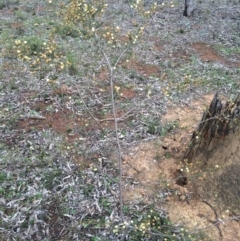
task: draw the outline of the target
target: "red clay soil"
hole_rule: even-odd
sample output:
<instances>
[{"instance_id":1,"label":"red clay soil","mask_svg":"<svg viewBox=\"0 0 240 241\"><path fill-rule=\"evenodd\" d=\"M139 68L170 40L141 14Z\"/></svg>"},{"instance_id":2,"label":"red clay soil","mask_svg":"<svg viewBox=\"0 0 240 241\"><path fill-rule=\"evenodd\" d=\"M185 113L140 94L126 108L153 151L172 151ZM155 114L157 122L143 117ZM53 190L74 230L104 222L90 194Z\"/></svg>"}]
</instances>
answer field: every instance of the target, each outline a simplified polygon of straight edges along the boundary
<instances>
[{"instance_id":1,"label":"red clay soil","mask_svg":"<svg viewBox=\"0 0 240 241\"><path fill-rule=\"evenodd\" d=\"M122 67L129 69L132 69L141 74L144 76L159 76L161 73L160 69L157 66L149 64L145 64L132 59L133 60L129 60L129 62L126 62L122 63Z\"/></svg>"},{"instance_id":2,"label":"red clay soil","mask_svg":"<svg viewBox=\"0 0 240 241\"><path fill-rule=\"evenodd\" d=\"M229 67L240 67L240 61L233 62L220 55L215 51L211 45L208 45L204 43L195 43L191 45L191 46L200 57L203 61L210 62L218 62L225 65Z\"/></svg>"}]
</instances>

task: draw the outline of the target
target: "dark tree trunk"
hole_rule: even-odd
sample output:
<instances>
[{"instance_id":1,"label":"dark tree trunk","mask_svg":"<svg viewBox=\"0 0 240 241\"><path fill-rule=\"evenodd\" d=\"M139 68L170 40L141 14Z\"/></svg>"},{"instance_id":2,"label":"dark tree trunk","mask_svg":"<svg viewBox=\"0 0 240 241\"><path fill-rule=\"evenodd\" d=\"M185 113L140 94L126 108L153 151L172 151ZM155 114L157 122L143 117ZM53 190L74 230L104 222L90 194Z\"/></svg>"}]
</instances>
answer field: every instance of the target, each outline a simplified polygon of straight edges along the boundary
<instances>
[{"instance_id":1,"label":"dark tree trunk","mask_svg":"<svg viewBox=\"0 0 240 241\"><path fill-rule=\"evenodd\" d=\"M189 17L192 13L194 9L194 0L185 0L185 8L183 14L185 16Z\"/></svg>"},{"instance_id":2,"label":"dark tree trunk","mask_svg":"<svg viewBox=\"0 0 240 241\"><path fill-rule=\"evenodd\" d=\"M189 145L187 150L184 156L184 161L190 163L191 163L194 156L200 152L207 154L213 151L213 150L218 144L219 140L223 140L228 135L230 131L234 131L238 127L240 126L240 95L234 100L228 100L224 106L223 106L221 101L218 96L218 93L216 93L208 109L203 114L202 119L198 127L197 131L194 131Z\"/></svg>"}]
</instances>

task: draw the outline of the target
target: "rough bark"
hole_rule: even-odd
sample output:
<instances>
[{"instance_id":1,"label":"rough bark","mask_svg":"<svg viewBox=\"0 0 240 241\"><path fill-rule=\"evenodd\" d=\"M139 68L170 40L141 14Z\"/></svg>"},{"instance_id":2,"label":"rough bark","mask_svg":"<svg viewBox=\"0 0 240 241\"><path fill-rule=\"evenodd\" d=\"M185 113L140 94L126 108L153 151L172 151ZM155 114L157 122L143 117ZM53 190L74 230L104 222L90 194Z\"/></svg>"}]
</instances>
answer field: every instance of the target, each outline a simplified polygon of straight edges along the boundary
<instances>
[{"instance_id":1,"label":"rough bark","mask_svg":"<svg viewBox=\"0 0 240 241\"><path fill-rule=\"evenodd\" d=\"M206 154L214 150L220 140L224 140L226 136L231 132L229 131L233 131L240 126L240 95L234 100L228 100L224 106L218 96L218 93L216 93L208 109L203 114L202 119L196 131L194 131L189 145L186 152L185 151L184 160L186 162L191 163L195 155L197 155L200 151Z\"/></svg>"},{"instance_id":2,"label":"rough bark","mask_svg":"<svg viewBox=\"0 0 240 241\"><path fill-rule=\"evenodd\" d=\"M185 16L189 17L192 13L194 9L194 0L185 0L185 8L183 14Z\"/></svg>"}]
</instances>

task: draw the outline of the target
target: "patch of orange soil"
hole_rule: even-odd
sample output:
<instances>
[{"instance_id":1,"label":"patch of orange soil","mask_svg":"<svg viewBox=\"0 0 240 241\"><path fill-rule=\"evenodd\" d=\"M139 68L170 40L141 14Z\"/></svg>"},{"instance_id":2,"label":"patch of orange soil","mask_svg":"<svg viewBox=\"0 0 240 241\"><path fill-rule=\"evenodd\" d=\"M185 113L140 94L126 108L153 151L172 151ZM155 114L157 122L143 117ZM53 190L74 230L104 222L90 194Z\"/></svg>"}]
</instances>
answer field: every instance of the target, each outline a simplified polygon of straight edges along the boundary
<instances>
[{"instance_id":1,"label":"patch of orange soil","mask_svg":"<svg viewBox=\"0 0 240 241\"><path fill-rule=\"evenodd\" d=\"M102 69L98 72L97 76L97 80L103 80L101 81L105 80L108 80L109 76L109 70L103 69Z\"/></svg>"},{"instance_id":2,"label":"patch of orange soil","mask_svg":"<svg viewBox=\"0 0 240 241\"><path fill-rule=\"evenodd\" d=\"M133 99L136 95L135 91L134 91L130 89L124 88L125 89L120 89L120 96L126 99Z\"/></svg>"},{"instance_id":3,"label":"patch of orange soil","mask_svg":"<svg viewBox=\"0 0 240 241\"><path fill-rule=\"evenodd\" d=\"M72 131L77 126L81 127L88 128L89 124L90 121L86 118L87 119L73 117L72 113L68 109L64 109L56 111L45 111L47 110L42 111L44 107L46 107L45 103L41 102L42 103L38 103L37 108L38 108L38 112L41 113L41 117L35 116L30 116L23 119L22 119L18 122L17 129L23 129L27 131L34 129L39 130L47 129L51 129L58 133L63 134L67 134L67 133Z\"/></svg>"},{"instance_id":4,"label":"patch of orange soil","mask_svg":"<svg viewBox=\"0 0 240 241\"><path fill-rule=\"evenodd\" d=\"M100 122L103 127L107 127L113 129L115 128L115 126L114 117L112 113L108 113L101 117L101 119L99 119L99 124ZM130 120L128 119L131 118L131 113L127 113L127 112L121 109L117 109L116 111L115 109L116 118L119 119L118 122L118 127L122 127L124 125L124 121L126 120Z\"/></svg>"},{"instance_id":5,"label":"patch of orange soil","mask_svg":"<svg viewBox=\"0 0 240 241\"><path fill-rule=\"evenodd\" d=\"M130 42L130 39L128 35L118 35L117 37L117 41L121 43L122 44L126 44Z\"/></svg>"},{"instance_id":6,"label":"patch of orange soil","mask_svg":"<svg viewBox=\"0 0 240 241\"><path fill-rule=\"evenodd\" d=\"M140 73L144 76L159 76L161 74L160 70L157 66L149 64L145 64L132 59L133 60L129 60L129 62L126 62L122 63L122 65L124 68L131 69L135 70L135 71Z\"/></svg>"},{"instance_id":7,"label":"patch of orange soil","mask_svg":"<svg viewBox=\"0 0 240 241\"><path fill-rule=\"evenodd\" d=\"M171 59L172 59L175 65L175 66L179 66L189 62L190 61L190 57L191 57L187 52L183 50L178 50L180 51L175 52L170 56L168 57Z\"/></svg>"},{"instance_id":8,"label":"patch of orange soil","mask_svg":"<svg viewBox=\"0 0 240 241\"><path fill-rule=\"evenodd\" d=\"M240 67L240 61L234 62L230 61L217 53L216 52L211 45L208 45L204 43L195 43L191 45L197 54L199 54L202 60L208 62L218 62L223 64L229 67Z\"/></svg>"},{"instance_id":9,"label":"patch of orange soil","mask_svg":"<svg viewBox=\"0 0 240 241\"><path fill-rule=\"evenodd\" d=\"M126 88L120 87L118 85L119 89L117 93L119 96L129 100L134 98L136 96L136 92L130 88ZM96 82L101 81L105 81L109 79L109 71L105 69L103 69L99 71L96 77ZM105 92L110 92L110 88L109 84L108 86L100 87L107 84L103 83L98 83L97 86L100 92L104 93ZM115 87L117 87L116 85Z\"/></svg>"},{"instance_id":10,"label":"patch of orange soil","mask_svg":"<svg viewBox=\"0 0 240 241\"><path fill-rule=\"evenodd\" d=\"M186 51L182 49L178 49L178 50L173 52L173 53L167 55L166 58L167 60L171 61L172 65L172 67L176 67L184 64L189 62L190 60L191 55L186 52ZM153 45L153 49L156 51L154 52L163 52L164 50L164 43L163 43L156 39L154 39L152 40L156 43Z\"/></svg>"},{"instance_id":11,"label":"patch of orange soil","mask_svg":"<svg viewBox=\"0 0 240 241\"><path fill-rule=\"evenodd\" d=\"M62 96L67 95L71 95L76 92L77 91L75 91L70 87L69 87L66 85L62 85L58 88L55 88L51 93L51 95L57 95Z\"/></svg>"},{"instance_id":12,"label":"patch of orange soil","mask_svg":"<svg viewBox=\"0 0 240 241\"><path fill-rule=\"evenodd\" d=\"M30 100L36 98L37 94L35 91L30 92L25 92L21 94L19 99L22 104L31 107L29 108L35 112L33 114L29 113L25 117L20 119L17 124L16 129L29 131L35 129L37 130L50 129L60 134L63 134L68 142L72 142L77 139L82 137L74 130L83 129L86 131L90 131L102 129L114 129L114 118L112 113L103 114L99 106L99 110L94 113L95 120L89 113L86 113L81 116L76 116L72 111L65 108L57 108L54 104L53 99L47 102L41 101L32 101ZM72 89L64 85L59 88L53 90L50 94L51 96L58 95L64 96L67 95L71 95L75 92ZM119 127L123 126L125 121L131 119L131 112L127 112L119 108L116 112L116 117L120 119L119 122ZM120 88L119 97L122 97L126 99L131 99L135 97L135 93L132 89Z\"/></svg>"},{"instance_id":13,"label":"patch of orange soil","mask_svg":"<svg viewBox=\"0 0 240 241\"><path fill-rule=\"evenodd\" d=\"M30 115L25 118L20 119L18 123L16 128L19 130L24 130L23 129L27 131L35 129L38 130L51 129L60 134L66 135L66 140L72 141L81 136L76 135L71 133L77 128L84 128L85 131L91 131L99 129L100 125L102 126L102 129L107 128L114 129L114 121L113 114L109 113L110 114L100 115L98 119L94 120L90 114L86 114L83 116L77 116L69 110L65 108L63 109L58 109L50 111L47 111L47 108L52 104L51 102L47 103L43 102L37 102L32 107L41 116ZM124 120L128 119L130 114L128 116L125 111L121 110L116 110L116 117L121 119L119 121L119 126L123 125Z\"/></svg>"},{"instance_id":14,"label":"patch of orange soil","mask_svg":"<svg viewBox=\"0 0 240 241\"><path fill-rule=\"evenodd\" d=\"M11 25L12 28L16 30L21 29L24 27L22 22L13 22Z\"/></svg>"},{"instance_id":15,"label":"patch of orange soil","mask_svg":"<svg viewBox=\"0 0 240 241\"><path fill-rule=\"evenodd\" d=\"M201 120L202 114L209 105L213 97L214 94L206 95L193 101L186 106L173 108L162 119L163 124L170 122L177 121L179 126L173 133L164 138L161 138L151 142L143 143L128 150L124 155L123 170L125 188L123 196L126 203L136 204L142 201L149 204L154 203L160 207L168 210L170 218L173 222L181 223L192 232L202 230L215 241L221 240L224 241L235 241L240 240L240 227L239 222L233 220L232 216L224 209L220 209L214 199L205 199L213 206L210 206L199 198L199 193L194 188L190 178L185 186L180 186L176 184L176 174L179 169L182 168L181 161L191 137L192 131L196 129L199 121ZM174 194L167 197L164 204L158 195L163 187L173 191ZM229 146L225 149L225 153L221 152L212 157L215 161L210 165L216 165L219 159L223 160L222 156L226 156L227 151L231 150ZM235 138L233 150L240 149L235 146L239 143ZM201 179L196 179L197 182L201 182Z\"/></svg>"},{"instance_id":16,"label":"patch of orange soil","mask_svg":"<svg viewBox=\"0 0 240 241\"><path fill-rule=\"evenodd\" d=\"M85 141L85 139L81 131L82 129L84 133L93 132L96 130L101 130L114 129L115 126L113 114L111 112L104 114L103 113L100 108L94 113L93 112L94 118L87 112L80 116L75 115L72 111L66 108L57 107L54 102L54 98L49 98L50 100L46 102L42 101L36 101L39 94L34 91L20 93L19 100L22 105L30 107L31 111L19 120L15 127L18 132L23 130L27 132L33 130L45 130L50 129L64 137L68 150L71 153L72 159L81 169L83 169L92 165L96 162L98 163L99 156L95 153L91 156L86 157L77 153L79 152L74 149L74 143ZM132 115L132 112L127 112L121 109L116 109L116 117L120 119L118 123L118 127L123 127ZM49 97L57 95L64 96L74 94L74 90L64 85L55 89L50 93ZM119 88L119 98L133 99L136 93L130 89L124 88ZM6 140L5 143L9 146L16 144L15 137Z\"/></svg>"},{"instance_id":17,"label":"patch of orange soil","mask_svg":"<svg viewBox=\"0 0 240 241\"><path fill-rule=\"evenodd\" d=\"M154 49L160 52L163 51L164 47L164 44L158 41L156 41L154 45Z\"/></svg>"}]
</instances>

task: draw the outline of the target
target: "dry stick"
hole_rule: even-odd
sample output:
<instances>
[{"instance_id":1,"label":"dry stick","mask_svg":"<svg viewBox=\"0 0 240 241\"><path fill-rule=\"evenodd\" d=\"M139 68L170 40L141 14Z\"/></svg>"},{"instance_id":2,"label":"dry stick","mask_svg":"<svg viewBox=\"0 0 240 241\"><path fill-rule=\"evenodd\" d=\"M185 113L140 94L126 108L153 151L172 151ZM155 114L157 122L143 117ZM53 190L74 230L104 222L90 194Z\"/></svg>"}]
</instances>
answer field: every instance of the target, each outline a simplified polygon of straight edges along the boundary
<instances>
[{"instance_id":1,"label":"dry stick","mask_svg":"<svg viewBox=\"0 0 240 241\"><path fill-rule=\"evenodd\" d=\"M43 116L29 116L26 118L33 119L40 120L44 120L47 118Z\"/></svg>"},{"instance_id":2,"label":"dry stick","mask_svg":"<svg viewBox=\"0 0 240 241\"><path fill-rule=\"evenodd\" d=\"M121 155L122 160L128 164L130 166L138 173L140 173L140 171L136 168L122 156Z\"/></svg>"},{"instance_id":3,"label":"dry stick","mask_svg":"<svg viewBox=\"0 0 240 241\"><path fill-rule=\"evenodd\" d=\"M117 119L118 122L123 121L133 115L134 114L128 114L134 109L129 110L127 113L126 113L120 117L118 118ZM114 118L105 118L107 119L103 119L99 120L100 123L106 121L114 121Z\"/></svg>"},{"instance_id":4,"label":"dry stick","mask_svg":"<svg viewBox=\"0 0 240 241\"><path fill-rule=\"evenodd\" d=\"M224 236L222 234L222 232L219 224L221 223L219 222L220 220L218 216L218 214L216 210L214 208L209 202L204 199L202 199L202 203L203 202L209 206L214 212L216 221L213 223L217 228L219 232L220 237Z\"/></svg>"},{"instance_id":5,"label":"dry stick","mask_svg":"<svg viewBox=\"0 0 240 241\"><path fill-rule=\"evenodd\" d=\"M240 216L233 216L232 218L221 220L219 220L212 224L202 228L194 229L196 230L191 232L191 233L195 233L200 231L202 230L206 230L216 226L216 224L224 223L222 224L224 224L231 221L235 221L239 222L240 220Z\"/></svg>"},{"instance_id":6,"label":"dry stick","mask_svg":"<svg viewBox=\"0 0 240 241\"><path fill-rule=\"evenodd\" d=\"M127 50L129 48L126 48L120 55L114 65L113 67L104 51L101 50L107 62L108 66L110 70L110 76L111 94L111 101L113 114L115 127L115 133L117 142L118 154L119 173L119 194L120 210L120 214L122 222L124 221L123 209L122 190L122 164L121 149L118 134L118 120L116 116L115 102L114 97L114 89L113 76L114 70L122 57Z\"/></svg>"}]
</instances>

